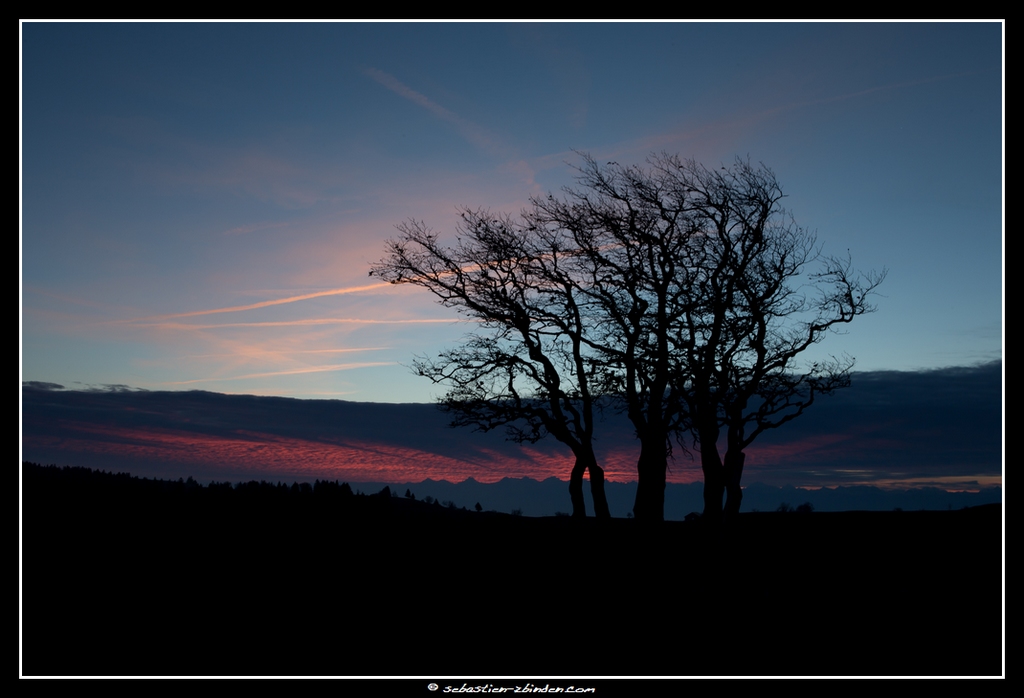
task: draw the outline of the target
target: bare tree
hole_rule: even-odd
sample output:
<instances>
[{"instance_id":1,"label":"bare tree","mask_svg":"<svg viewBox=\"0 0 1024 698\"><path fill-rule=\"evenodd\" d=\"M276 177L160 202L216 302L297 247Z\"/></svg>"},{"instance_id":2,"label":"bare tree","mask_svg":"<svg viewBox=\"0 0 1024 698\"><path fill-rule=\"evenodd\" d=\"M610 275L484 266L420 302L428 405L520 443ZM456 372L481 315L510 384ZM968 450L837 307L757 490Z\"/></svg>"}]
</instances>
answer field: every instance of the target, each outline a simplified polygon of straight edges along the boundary
<instances>
[{"instance_id":1,"label":"bare tree","mask_svg":"<svg viewBox=\"0 0 1024 698\"><path fill-rule=\"evenodd\" d=\"M772 171L743 161L715 170L668 155L650 157L647 167L600 164L583 154L575 188L566 188L564 196L539 198L518 218L465 211L458 244L448 249L420 222L401 225L402 239L388 243L388 256L370 271L392 282L418 284L482 324L463 347L414 364L420 374L451 387L442 404L455 415L454 423L489 429L504 425L518 441L535 441L548 432L570 447L577 458L569 483L575 515L583 515L582 477L589 470L598 515L607 515L602 472L593 453L595 407L613 398L631 420L640 444L637 493L633 512L637 519L662 520L667 469L675 445L699 450L705 482L705 517L739 511L744 450L759 434L798 418L819 396L847 386L853 359L821 361L800 367L798 358L832 331L873 309L868 300L886 273L858 275L847 260L822 255L813 236L798 226L781 204L784 195ZM726 451L723 460L718 441L724 430Z\"/></svg>"},{"instance_id":2,"label":"bare tree","mask_svg":"<svg viewBox=\"0 0 1024 698\"><path fill-rule=\"evenodd\" d=\"M436 359L421 357L413 365L417 373L449 388L441 403L453 416L453 425L471 425L483 430L505 427L510 438L519 442L535 442L548 433L569 447L575 456L569 487L574 516L586 516L583 488L583 474L589 472L596 516L610 517L604 486L604 474L593 451L595 412L599 397L592 392L591 381L595 367L585 335L597 324L577 302L578 284L571 278L559 231L540 230L527 219L517 222L510 217L469 210L463 212L457 244L446 248L426 225L412 220L399 226L401 238L387 242L387 255L369 272L392 283L409 283L429 289L446 307L452 307L477 322L479 328L458 348L444 352Z\"/></svg>"},{"instance_id":3,"label":"bare tree","mask_svg":"<svg viewBox=\"0 0 1024 698\"><path fill-rule=\"evenodd\" d=\"M641 519L662 519L667 465L672 453L672 434L699 449L705 484L705 516L721 515L723 492L729 493L725 512L739 511L744 450L759 434L797 418L818 396L848 385L852 359L820 361L801 368L796 364L801 354L836 328L873 309L867 300L886 274L857 275L848 261L822 255L814 239L780 206L784 195L772 171L743 161L715 170L668 155L650 157L647 168L609 163L604 167L585 154L578 178L580 188L566 190L566 197L534 200L535 219L567 232L577 249L575 277L592 316L600 318L601 333L588 333L594 352L605 359L600 375L603 389L620 397L641 443L634 514ZM727 438L724 463L718 445L723 429Z\"/></svg>"},{"instance_id":4,"label":"bare tree","mask_svg":"<svg viewBox=\"0 0 1024 698\"><path fill-rule=\"evenodd\" d=\"M667 462L673 451L671 436L685 426L685 406L673 388L682 369L673 350L677 331L694 302L693 248L700 248L699 231L694 225L688 191L672 172L656 165L652 170L609 163L605 168L585 154L578 176L579 188L566 188L564 200L551 196L533 201L535 225L565 231L575 247L573 276L589 315L597 320L596 330L586 335L592 350L601 359L599 376L603 394L615 395L634 427L640 446L637 493L632 514L640 520L663 520Z\"/></svg>"},{"instance_id":5,"label":"bare tree","mask_svg":"<svg viewBox=\"0 0 1024 698\"><path fill-rule=\"evenodd\" d=\"M740 484L746 449L765 430L777 428L801 415L817 398L849 385L853 358L831 359L800 365L800 356L832 331L875 309L868 300L885 276L885 271L861 275L852 270L850 260L822 255L814 236L799 226L781 205L784 194L773 172L740 160L731 167L712 171L692 161L662 158L659 166L675 171L690 192L691 214L701 233L696 255L685 263L692 269L692 302L684 308L684 321L677 326L672 349L680 358L674 389L686 407L688 427L700 451L705 484L705 515L714 518L721 514L723 489L727 495L725 513L738 513L742 496ZM724 462L717 442L722 429L727 433Z\"/></svg>"}]
</instances>

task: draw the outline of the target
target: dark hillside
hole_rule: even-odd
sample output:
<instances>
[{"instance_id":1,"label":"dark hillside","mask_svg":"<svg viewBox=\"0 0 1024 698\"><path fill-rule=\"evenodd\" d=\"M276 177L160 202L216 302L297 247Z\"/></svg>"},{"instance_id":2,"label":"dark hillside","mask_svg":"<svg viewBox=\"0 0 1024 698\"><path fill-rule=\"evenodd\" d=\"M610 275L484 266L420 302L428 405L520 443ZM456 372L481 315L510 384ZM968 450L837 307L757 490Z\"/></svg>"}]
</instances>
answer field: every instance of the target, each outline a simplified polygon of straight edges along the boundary
<instances>
[{"instance_id":1,"label":"dark hillside","mask_svg":"<svg viewBox=\"0 0 1024 698\"><path fill-rule=\"evenodd\" d=\"M607 521L517 517L449 508L402 498L354 494L345 484L231 486L146 480L79 469L42 468L23 465L23 662L26 675L69 674L551 676L648 675L985 675L1001 673L1001 507L996 505L942 512L750 513L725 528L676 521L651 526L620 518Z\"/></svg>"}]
</instances>

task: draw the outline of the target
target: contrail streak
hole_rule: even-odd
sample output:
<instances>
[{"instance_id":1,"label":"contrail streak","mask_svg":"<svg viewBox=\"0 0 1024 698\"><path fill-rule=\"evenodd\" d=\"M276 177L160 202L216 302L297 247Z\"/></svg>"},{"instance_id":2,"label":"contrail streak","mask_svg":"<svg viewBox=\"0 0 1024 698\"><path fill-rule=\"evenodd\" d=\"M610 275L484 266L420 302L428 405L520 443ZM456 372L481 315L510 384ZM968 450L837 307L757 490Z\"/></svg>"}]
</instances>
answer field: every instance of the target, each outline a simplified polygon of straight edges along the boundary
<instances>
[{"instance_id":1,"label":"contrail streak","mask_svg":"<svg viewBox=\"0 0 1024 698\"><path fill-rule=\"evenodd\" d=\"M321 297L346 294L385 288L391 285L384 283L375 284L316 292L244 305L205 310L154 316L139 319L131 322L200 316L221 313L238 312L291 303Z\"/></svg>"},{"instance_id":2,"label":"contrail streak","mask_svg":"<svg viewBox=\"0 0 1024 698\"><path fill-rule=\"evenodd\" d=\"M303 368L283 371L257 373L237 376L204 378L181 381L166 382L170 385L176 385L191 384L201 382L221 381L247 379L279 376L318 372L347 370L368 367L393 365L397 362L363 362L361 363L353 363Z\"/></svg>"},{"instance_id":3,"label":"contrail streak","mask_svg":"<svg viewBox=\"0 0 1024 698\"><path fill-rule=\"evenodd\" d=\"M136 323L138 327L156 327L171 330L195 330L250 327L308 326L338 324L403 324L454 323L464 321L459 318L437 319L401 319L391 320L340 318L316 318L302 320L203 324L173 323L166 322Z\"/></svg>"}]
</instances>

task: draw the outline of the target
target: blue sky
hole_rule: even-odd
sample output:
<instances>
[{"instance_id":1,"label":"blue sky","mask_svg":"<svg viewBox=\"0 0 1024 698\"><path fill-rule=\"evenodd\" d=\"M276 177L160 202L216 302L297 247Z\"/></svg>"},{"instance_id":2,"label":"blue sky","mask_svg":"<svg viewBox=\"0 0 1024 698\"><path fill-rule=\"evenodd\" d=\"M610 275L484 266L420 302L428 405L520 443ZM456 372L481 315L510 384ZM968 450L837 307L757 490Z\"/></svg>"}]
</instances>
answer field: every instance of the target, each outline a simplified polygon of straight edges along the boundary
<instances>
[{"instance_id":1,"label":"blue sky","mask_svg":"<svg viewBox=\"0 0 1024 698\"><path fill-rule=\"evenodd\" d=\"M22 23L21 242L22 379L79 387L120 384L152 390L187 390L391 402L429 401L439 391L407 369L415 354L437 354L473 329L418 288L381 286L366 275L398 223L415 217L452 236L459 206L518 212L530 198L571 185L576 150L625 164L641 163L652 152L678 153L712 166L742 157L771 166L789 196L786 204L829 253L850 254L859 269L889 269L874 314L860 318L815 351L853 355L860 370L909 370L978 364L1002 358L1003 24L995 22L956 23L63 23Z\"/></svg>"}]
</instances>

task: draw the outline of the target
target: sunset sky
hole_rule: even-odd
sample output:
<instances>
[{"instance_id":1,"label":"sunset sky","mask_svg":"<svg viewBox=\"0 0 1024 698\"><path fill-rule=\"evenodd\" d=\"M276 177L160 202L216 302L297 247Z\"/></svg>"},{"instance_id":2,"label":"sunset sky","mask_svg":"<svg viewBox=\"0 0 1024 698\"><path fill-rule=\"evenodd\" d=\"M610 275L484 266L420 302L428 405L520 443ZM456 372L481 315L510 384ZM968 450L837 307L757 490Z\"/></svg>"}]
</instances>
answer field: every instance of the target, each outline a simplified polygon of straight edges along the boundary
<instances>
[{"instance_id":1,"label":"sunset sky","mask_svg":"<svg viewBox=\"0 0 1024 698\"><path fill-rule=\"evenodd\" d=\"M435 355L473 329L419 288L382 286L366 275L398 223L413 217L450 236L460 206L516 212L530 199L571 184L578 151L629 165L663 150L715 166L743 157L771 166L789 196L785 204L830 254L849 254L861 270L889 269L876 312L851 324L847 335L830 337L818 350L855 356L858 370L910 370L974 365L1002 358L1002 23L61 23L29 22L21 25L22 379L80 388L116 384L152 390L200 389L227 393L386 402L428 402L439 392L406 368L416 354Z\"/></svg>"},{"instance_id":2,"label":"sunset sky","mask_svg":"<svg viewBox=\"0 0 1024 698\"><path fill-rule=\"evenodd\" d=\"M129 472L139 476L172 478L193 476L202 481L329 479L357 482L418 482L425 479L493 483L505 478L566 479L573 459L567 447L550 438L522 446L507 441L500 430L485 434L466 429L445 428L449 417L431 405L295 399L222 394L202 391L59 390L28 382L23 389L23 447L26 460ZM1000 433L1001 363L995 362L977 368L911 372L860 373L852 387L820 400L804 416L777 430L769 430L746 450L745 482L809 488L868 485L889 489L928 487L972 491L1001 484ZM609 409L602 413L595 436L596 455L609 481L626 482L636 479L637 444L627 416ZM699 458L675 444L667 481L682 484L703 482Z\"/></svg>"}]
</instances>

